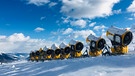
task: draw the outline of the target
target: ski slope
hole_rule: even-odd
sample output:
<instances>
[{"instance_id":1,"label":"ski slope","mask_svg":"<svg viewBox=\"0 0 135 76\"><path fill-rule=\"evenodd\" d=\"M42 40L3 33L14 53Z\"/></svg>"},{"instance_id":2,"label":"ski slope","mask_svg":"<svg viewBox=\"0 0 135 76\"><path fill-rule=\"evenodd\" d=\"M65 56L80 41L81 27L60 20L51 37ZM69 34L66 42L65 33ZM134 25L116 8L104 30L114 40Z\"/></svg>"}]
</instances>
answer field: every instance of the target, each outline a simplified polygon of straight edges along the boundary
<instances>
[{"instance_id":1,"label":"ski slope","mask_svg":"<svg viewBox=\"0 0 135 76\"><path fill-rule=\"evenodd\" d=\"M70 59L60 60L56 60L41 62L30 62L23 60L25 61L19 61L11 63L5 64L0 65L0 76L135 76L135 70L134 72L135 66L135 55L133 54L134 55L129 55L115 56L101 57L103 56L95 57L84 58Z\"/></svg>"}]
</instances>

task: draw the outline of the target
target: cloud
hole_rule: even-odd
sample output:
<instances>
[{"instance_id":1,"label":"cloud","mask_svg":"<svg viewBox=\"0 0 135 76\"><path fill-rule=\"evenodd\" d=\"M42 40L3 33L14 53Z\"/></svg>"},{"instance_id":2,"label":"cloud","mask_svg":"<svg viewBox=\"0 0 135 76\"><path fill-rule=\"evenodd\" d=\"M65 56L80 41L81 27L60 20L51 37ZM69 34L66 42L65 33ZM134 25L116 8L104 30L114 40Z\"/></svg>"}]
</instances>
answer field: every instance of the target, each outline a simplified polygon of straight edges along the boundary
<instances>
[{"instance_id":1,"label":"cloud","mask_svg":"<svg viewBox=\"0 0 135 76\"><path fill-rule=\"evenodd\" d=\"M113 10L113 13L116 14L120 14L121 13L121 9L117 9L119 10Z\"/></svg>"},{"instance_id":2,"label":"cloud","mask_svg":"<svg viewBox=\"0 0 135 76\"><path fill-rule=\"evenodd\" d=\"M55 2L51 2L50 4L49 2L49 7L52 7L58 4Z\"/></svg>"},{"instance_id":3,"label":"cloud","mask_svg":"<svg viewBox=\"0 0 135 76\"><path fill-rule=\"evenodd\" d=\"M88 18L92 19L98 17L103 17L111 15L113 13L112 10L113 6L121 0L62 0L62 4L63 2L61 9L60 13L61 12L68 16L75 18Z\"/></svg>"},{"instance_id":4,"label":"cloud","mask_svg":"<svg viewBox=\"0 0 135 76\"><path fill-rule=\"evenodd\" d=\"M8 37L7 40L11 41L12 42L17 42L26 41L31 38L29 36L25 37L22 33L14 33L14 34Z\"/></svg>"},{"instance_id":5,"label":"cloud","mask_svg":"<svg viewBox=\"0 0 135 76\"><path fill-rule=\"evenodd\" d=\"M101 30L104 31L105 31L105 28L108 28L106 26L102 25L98 26L95 26L93 29L97 31Z\"/></svg>"},{"instance_id":6,"label":"cloud","mask_svg":"<svg viewBox=\"0 0 135 76\"><path fill-rule=\"evenodd\" d=\"M44 16L39 19L42 20L43 20L47 17Z\"/></svg>"},{"instance_id":7,"label":"cloud","mask_svg":"<svg viewBox=\"0 0 135 76\"><path fill-rule=\"evenodd\" d=\"M68 28L62 33L64 34L68 34L74 31L73 30L72 28Z\"/></svg>"},{"instance_id":8,"label":"cloud","mask_svg":"<svg viewBox=\"0 0 135 76\"><path fill-rule=\"evenodd\" d=\"M69 17L64 18L66 17L61 17L61 18L63 21L63 23L67 23L70 22Z\"/></svg>"},{"instance_id":9,"label":"cloud","mask_svg":"<svg viewBox=\"0 0 135 76\"><path fill-rule=\"evenodd\" d=\"M85 40L90 34L95 35L97 35L91 30L78 30L80 31L76 31L72 32L74 33L74 38L83 37Z\"/></svg>"},{"instance_id":10,"label":"cloud","mask_svg":"<svg viewBox=\"0 0 135 76\"><path fill-rule=\"evenodd\" d=\"M133 0L132 4L127 8L127 11L130 12L135 12L135 0Z\"/></svg>"},{"instance_id":11,"label":"cloud","mask_svg":"<svg viewBox=\"0 0 135 76\"><path fill-rule=\"evenodd\" d=\"M87 22L85 20L81 19L75 21L71 21L70 24L73 26L78 26L82 28L84 28L86 26Z\"/></svg>"},{"instance_id":12,"label":"cloud","mask_svg":"<svg viewBox=\"0 0 135 76\"><path fill-rule=\"evenodd\" d=\"M46 4L50 2L49 0L28 0L28 4L33 4L39 6L45 5Z\"/></svg>"},{"instance_id":13,"label":"cloud","mask_svg":"<svg viewBox=\"0 0 135 76\"><path fill-rule=\"evenodd\" d=\"M135 18L128 18L128 20L133 20Z\"/></svg>"},{"instance_id":14,"label":"cloud","mask_svg":"<svg viewBox=\"0 0 135 76\"><path fill-rule=\"evenodd\" d=\"M91 27L93 27L96 23L97 22L93 22L88 25Z\"/></svg>"},{"instance_id":15,"label":"cloud","mask_svg":"<svg viewBox=\"0 0 135 76\"><path fill-rule=\"evenodd\" d=\"M39 27L37 27L37 29L36 27L34 31L39 32L44 31L46 29Z\"/></svg>"},{"instance_id":16,"label":"cloud","mask_svg":"<svg viewBox=\"0 0 135 76\"><path fill-rule=\"evenodd\" d=\"M42 39L33 39L29 37L31 36L24 36L24 34L22 33L15 33L9 36L0 35L0 44L1 48L0 46L0 52L12 53L19 52L27 52L28 53L32 50L38 50L41 46L42 48L46 45L48 47L49 47L53 44L51 43L53 42Z\"/></svg>"}]
</instances>

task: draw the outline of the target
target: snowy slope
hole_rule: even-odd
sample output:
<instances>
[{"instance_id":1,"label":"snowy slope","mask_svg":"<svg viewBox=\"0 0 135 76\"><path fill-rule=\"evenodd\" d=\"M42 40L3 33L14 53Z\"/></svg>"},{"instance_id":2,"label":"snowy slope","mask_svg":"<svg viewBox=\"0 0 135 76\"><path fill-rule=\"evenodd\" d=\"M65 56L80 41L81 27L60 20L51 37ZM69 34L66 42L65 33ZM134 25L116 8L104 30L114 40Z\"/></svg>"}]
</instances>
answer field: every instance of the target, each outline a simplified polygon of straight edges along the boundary
<instances>
[{"instance_id":1,"label":"snowy slope","mask_svg":"<svg viewBox=\"0 0 135 76\"><path fill-rule=\"evenodd\" d=\"M135 76L135 70L134 72L135 66L135 55L125 55L121 56L99 57L79 58L75 59L61 60L57 60L41 62L35 62L21 61L8 64L6 64L0 65L0 76Z\"/></svg>"}]
</instances>

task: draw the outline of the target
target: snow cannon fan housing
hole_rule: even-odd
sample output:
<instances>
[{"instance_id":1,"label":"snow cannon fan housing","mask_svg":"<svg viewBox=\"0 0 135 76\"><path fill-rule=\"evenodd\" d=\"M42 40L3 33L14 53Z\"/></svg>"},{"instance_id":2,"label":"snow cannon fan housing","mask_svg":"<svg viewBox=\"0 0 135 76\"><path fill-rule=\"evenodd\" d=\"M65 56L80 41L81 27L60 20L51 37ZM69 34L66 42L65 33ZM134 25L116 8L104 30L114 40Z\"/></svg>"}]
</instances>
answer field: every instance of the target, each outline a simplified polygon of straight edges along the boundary
<instances>
[{"instance_id":1,"label":"snow cannon fan housing","mask_svg":"<svg viewBox=\"0 0 135 76\"><path fill-rule=\"evenodd\" d=\"M79 41L71 40L69 44L71 48L72 51L77 51L78 52L82 51L83 47L84 47L83 43Z\"/></svg>"},{"instance_id":2,"label":"snow cannon fan housing","mask_svg":"<svg viewBox=\"0 0 135 76\"><path fill-rule=\"evenodd\" d=\"M52 54L53 56L54 50L49 48L47 48L46 45L43 49L44 52L45 50L45 59L48 59L46 60L50 59L49 60L52 59Z\"/></svg>"},{"instance_id":3,"label":"snow cannon fan housing","mask_svg":"<svg viewBox=\"0 0 135 76\"><path fill-rule=\"evenodd\" d=\"M71 50L71 56L74 57L81 57L82 55L82 50L84 46L82 42L73 40L72 39L69 43Z\"/></svg>"},{"instance_id":4,"label":"snow cannon fan housing","mask_svg":"<svg viewBox=\"0 0 135 76\"><path fill-rule=\"evenodd\" d=\"M119 54L124 54L128 52L128 49L127 44L128 46L131 42L133 38L133 36L132 32L126 29L123 29L115 27L111 27L107 30L106 35L110 41L111 41L112 45L111 49L112 53Z\"/></svg>"},{"instance_id":5,"label":"snow cannon fan housing","mask_svg":"<svg viewBox=\"0 0 135 76\"><path fill-rule=\"evenodd\" d=\"M54 50L54 54L59 55L61 52L61 50L57 47L56 46L54 43L51 48L52 49Z\"/></svg>"},{"instance_id":6,"label":"snow cannon fan housing","mask_svg":"<svg viewBox=\"0 0 135 76\"><path fill-rule=\"evenodd\" d=\"M53 49L50 49L45 46L43 49L44 52L45 50L46 55L52 55L54 51Z\"/></svg>"},{"instance_id":7,"label":"snow cannon fan housing","mask_svg":"<svg viewBox=\"0 0 135 76\"><path fill-rule=\"evenodd\" d=\"M111 40L112 44L113 45L117 45L126 46L130 44L133 38L133 36L132 32L126 29L122 29L115 27L110 27L107 31L106 36Z\"/></svg>"},{"instance_id":8,"label":"snow cannon fan housing","mask_svg":"<svg viewBox=\"0 0 135 76\"><path fill-rule=\"evenodd\" d=\"M69 54L71 49L70 48L70 47L66 45L62 42L59 46L59 47L62 51L62 54Z\"/></svg>"},{"instance_id":9,"label":"snow cannon fan housing","mask_svg":"<svg viewBox=\"0 0 135 76\"><path fill-rule=\"evenodd\" d=\"M62 58L69 58L70 57L70 53L71 51L70 47L66 45L62 42L59 46L60 50L61 48L62 54Z\"/></svg>"},{"instance_id":10,"label":"snow cannon fan housing","mask_svg":"<svg viewBox=\"0 0 135 76\"><path fill-rule=\"evenodd\" d=\"M55 46L57 45L53 44L51 47L52 50L53 48L54 52L54 58L56 59L60 58L61 51L62 50Z\"/></svg>"},{"instance_id":11,"label":"snow cannon fan housing","mask_svg":"<svg viewBox=\"0 0 135 76\"><path fill-rule=\"evenodd\" d=\"M106 44L106 43L105 39L104 39L100 37L99 38L93 35L89 35L86 40L87 43L88 41L91 51L100 50L102 50L104 48L104 44Z\"/></svg>"},{"instance_id":12,"label":"snow cannon fan housing","mask_svg":"<svg viewBox=\"0 0 135 76\"><path fill-rule=\"evenodd\" d=\"M102 54L102 50L104 47L104 46L106 43L105 39L101 38L102 37L97 37L91 34L86 38L86 41L89 45L90 49L89 54L92 56L97 56L101 54Z\"/></svg>"},{"instance_id":13,"label":"snow cannon fan housing","mask_svg":"<svg viewBox=\"0 0 135 76\"><path fill-rule=\"evenodd\" d=\"M50 49L49 48L46 52L47 55L49 55L53 54L54 50Z\"/></svg>"},{"instance_id":14,"label":"snow cannon fan housing","mask_svg":"<svg viewBox=\"0 0 135 76\"><path fill-rule=\"evenodd\" d=\"M30 60L34 61L35 59L35 52L33 50L30 54Z\"/></svg>"}]
</instances>

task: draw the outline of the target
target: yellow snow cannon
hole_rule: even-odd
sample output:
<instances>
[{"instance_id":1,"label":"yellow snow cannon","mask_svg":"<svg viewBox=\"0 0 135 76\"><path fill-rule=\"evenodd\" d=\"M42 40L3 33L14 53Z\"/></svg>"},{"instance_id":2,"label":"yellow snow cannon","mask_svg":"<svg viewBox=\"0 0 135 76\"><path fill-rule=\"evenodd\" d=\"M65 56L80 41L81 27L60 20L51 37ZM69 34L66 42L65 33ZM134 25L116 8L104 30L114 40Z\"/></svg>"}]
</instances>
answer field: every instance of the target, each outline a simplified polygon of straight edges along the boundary
<instances>
[{"instance_id":1,"label":"yellow snow cannon","mask_svg":"<svg viewBox=\"0 0 135 76\"><path fill-rule=\"evenodd\" d=\"M60 49L57 47L56 46L54 43L51 47L52 50L54 50L53 57L55 59L60 59L61 57L61 49Z\"/></svg>"},{"instance_id":2,"label":"yellow snow cannon","mask_svg":"<svg viewBox=\"0 0 135 76\"><path fill-rule=\"evenodd\" d=\"M59 49L60 48L62 52L61 51L62 55L61 55L64 60L66 57L66 59L70 57L70 50L71 50L69 46L65 45L63 42L59 45Z\"/></svg>"},{"instance_id":3,"label":"yellow snow cannon","mask_svg":"<svg viewBox=\"0 0 135 76\"><path fill-rule=\"evenodd\" d=\"M111 42L112 44L111 50L113 55L114 54L116 55L119 54L124 54L128 53L128 46L131 42L133 38L133 35L131 31L127 29L118 28L113 26L111 27L107 30L106 35Z\"/></svg>"},{"instance_id":4,"label":"yellow snow cannon","mask_svg":"<svg viewBox=\"0 0 135 76\"><path fill-rule=\"evenodd\" d=\"M104 47L104 46L106 43L105 39L101 38L102 37L97 37L91 34L86 38L86 41L88 44L90 48L89 51L89 55L92 56L98 56L102 54L102 50Z\"/></svg>"},{"instance_id":5,"label":"yellow snow cannon","mask_svg":"<svg viewBox=\"0 0 135 76\"><path fill-rule=\"evenodd\" d=\"M39 51L39 60L44 61L45 59L45 50L44 52L42 48L41 48L37 51Z\"/></svg>"},{"instance_id":6,"label":"yellow snow cannon","mask_svg":"<svg viewBox=\"0 0 135 76\"><path fill-rule=\"evenodd\" d=\"M35 52L33 50L30 54L30 60L33 61L35 60Z\"/></svg>"},{"instance_id":7,"label":"yellow snow cannon","mask_svg":"<svg viewBox=\"0 0 135 76\"><path fill-rule=\"evenodd\" d=\"M39 50L36 50L35 53L35 59L38 63L40 54Z\"/></svg>"},{"instance_id":8,"label":"yellow snow cannon","mask_svg":"<svg viewBox=\"0 0 135 76\"><path fill-rule=\"evenodd\" d=\"M69 45L71 49L71 57L81 57L82 55L82 50L84 46L82 42L78 41L76 41L72 39L69 43Z\"/></svg>"},{"instance_id":9,"label":"yellow snow cannon","mask_svg":"<svg viewBox=\"0 0 135 76\"><path fill-rule=\"evenodd\" d=\"M50 49L45 46L43 49L45 52L45 59L48 60L52 59L52 57L54 50Z\"/></svg>"}]
</instances>

